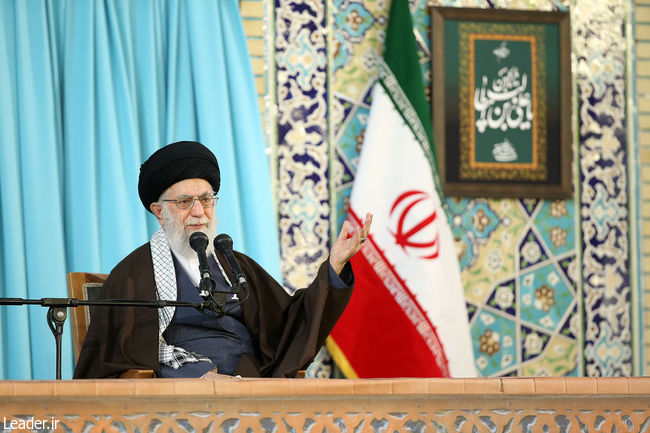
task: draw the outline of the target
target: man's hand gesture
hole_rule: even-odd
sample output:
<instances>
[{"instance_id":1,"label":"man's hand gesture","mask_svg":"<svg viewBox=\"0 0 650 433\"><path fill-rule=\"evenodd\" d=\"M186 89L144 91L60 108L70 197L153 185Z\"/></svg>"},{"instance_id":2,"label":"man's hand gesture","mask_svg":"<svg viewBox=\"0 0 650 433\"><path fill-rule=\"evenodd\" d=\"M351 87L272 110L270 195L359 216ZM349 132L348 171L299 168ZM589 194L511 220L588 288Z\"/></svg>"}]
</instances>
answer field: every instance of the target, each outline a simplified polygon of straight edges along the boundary
<instances>
[{"instance_id":1,"label":"man's hand gesture","mask_svg":"<svg viewBox=\"0 0 650 433\"><path fill-rule=\"evenodd\" d=\"M340 274L348 260L360 249L362 244L366 239L368 235L372 221L373 215L367 212L365 219L364 224L359 232L353 233L349 238L350 228L350 223L347 221L344 222L340 233L330 251L330 264L336 273Z\"/></svg>"}]
</instances>

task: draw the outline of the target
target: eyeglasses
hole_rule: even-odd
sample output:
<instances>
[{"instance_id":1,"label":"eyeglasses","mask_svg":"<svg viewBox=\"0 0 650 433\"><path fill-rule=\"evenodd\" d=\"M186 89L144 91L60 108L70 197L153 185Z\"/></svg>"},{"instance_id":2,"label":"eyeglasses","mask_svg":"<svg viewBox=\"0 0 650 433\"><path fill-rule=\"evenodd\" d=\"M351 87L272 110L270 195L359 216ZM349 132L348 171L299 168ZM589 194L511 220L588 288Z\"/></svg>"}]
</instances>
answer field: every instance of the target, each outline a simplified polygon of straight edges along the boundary
<instances>
[{"instance_id":1,"label":"eyeglasses","mask_svg":"<svg viewBox=\"0 0 650 433\"><path fill-rule=\"evenodd\" d=\"M175 199L164 199L161 201L168 202L175 202L176 206L180 209L185 210L190 209L194 206L195 200L198 200L202 207L205 208L213 207L218 199L215 193L207 193L197 197L187 195L183 195L179 196Z\"/></svg>"}]
</instances>

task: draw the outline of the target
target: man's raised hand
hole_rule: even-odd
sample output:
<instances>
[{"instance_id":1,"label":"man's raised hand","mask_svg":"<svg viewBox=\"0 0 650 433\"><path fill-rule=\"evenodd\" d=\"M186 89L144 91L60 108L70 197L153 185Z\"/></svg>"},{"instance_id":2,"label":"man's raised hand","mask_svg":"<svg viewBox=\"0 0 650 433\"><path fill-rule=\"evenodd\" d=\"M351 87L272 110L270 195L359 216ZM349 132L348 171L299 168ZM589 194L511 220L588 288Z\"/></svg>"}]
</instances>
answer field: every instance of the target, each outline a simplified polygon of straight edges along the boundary
<instances>
[{"instance_id":1,"label":"man's raised hand","mask_svg":"<svg viewBox=\"0 0 650 433\"><path fill-rule=\"evenodd\" d=\"M350 223L345 221L337 238L330 251L330 264L336 273L340 274L348 260L360 249L362 244L368 236L373 216L371 213L367 213L365 219L363 226L360 231L353 233L349 237L350 231Z\"/></svg>"}]
</instances>

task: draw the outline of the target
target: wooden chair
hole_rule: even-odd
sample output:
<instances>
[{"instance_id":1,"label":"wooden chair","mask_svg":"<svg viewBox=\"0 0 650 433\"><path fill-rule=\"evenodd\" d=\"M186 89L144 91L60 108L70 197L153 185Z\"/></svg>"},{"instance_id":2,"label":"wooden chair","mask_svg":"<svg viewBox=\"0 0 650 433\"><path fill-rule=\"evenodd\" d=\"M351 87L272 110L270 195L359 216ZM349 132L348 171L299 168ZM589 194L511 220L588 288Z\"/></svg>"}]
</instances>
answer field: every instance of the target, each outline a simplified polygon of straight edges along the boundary
<instances>
[{"instance_id":1,"label":"wooden chair","mask_svg":"<svg viewBox=\"0 0 650 433\"><path fill-rule=\"evenodd\" d=\"M67 284L69 296L83 300L96 300L103 299L101 288L108 275L106 274L79 272L71 272L67 274ZM96 307L90 306L80 306L75 308L70 308L70 312L74 354L76 364L85 339L87 330L91 320L93 309ZM120 378L149 378L153 377L153 370L133 370L128 370L121 374Z\"/></svg>"}]
</instances>

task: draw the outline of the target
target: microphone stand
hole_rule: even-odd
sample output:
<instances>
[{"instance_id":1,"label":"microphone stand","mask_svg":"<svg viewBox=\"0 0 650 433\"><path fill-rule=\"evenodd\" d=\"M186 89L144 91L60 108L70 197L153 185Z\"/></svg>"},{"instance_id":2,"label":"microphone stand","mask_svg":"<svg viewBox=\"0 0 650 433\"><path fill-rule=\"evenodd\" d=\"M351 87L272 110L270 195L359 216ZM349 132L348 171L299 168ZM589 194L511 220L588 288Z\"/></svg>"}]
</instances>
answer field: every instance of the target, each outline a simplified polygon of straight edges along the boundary
<instances>
[{"instance_id":1,"label":"microphone stand","mask_svg":"<svg viewBox=\"0 0 650 433\"><path fill-rule=\"evenodd\" d=\"M47 318L48 324L55 339L56 349L56 379L61 380L61 348L64 323L68 315L67 310L68 307L88 306L111 306L161 308L170 307L190 307L198 309L199 311L208 310L213 311L218 313L221 308L212 301L204 301L199 303L165 300L134 300L122 299L100 300L86 300L75 298L47 298L35 299L13 298L0 298L0 305L39 305L48 308Z\"/></svg>"}]
</instances>

